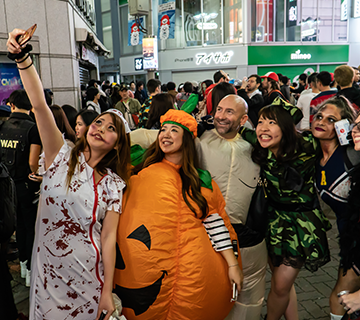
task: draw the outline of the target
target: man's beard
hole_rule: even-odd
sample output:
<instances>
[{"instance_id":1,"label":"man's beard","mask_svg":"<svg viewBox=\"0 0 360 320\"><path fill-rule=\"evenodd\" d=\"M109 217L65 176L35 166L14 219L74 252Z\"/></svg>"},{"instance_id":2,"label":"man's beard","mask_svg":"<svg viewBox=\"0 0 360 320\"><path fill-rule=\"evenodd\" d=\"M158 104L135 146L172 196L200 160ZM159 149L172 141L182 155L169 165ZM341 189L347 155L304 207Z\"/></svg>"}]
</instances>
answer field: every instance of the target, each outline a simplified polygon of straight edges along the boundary
<instances>
[{"instance_id":1,"label":"man's beard","mask_svg":"<svg viewBox=\"0 0 360 320\"><path fill-rule=\"evenodd\" d=\"M226 134L232 131L232 123L226 123L226 124L221 126L219 123L220 122L224 122L217 119L214 119L214 125L216 130L221 134Z\"/></svg>"}]
</instances>

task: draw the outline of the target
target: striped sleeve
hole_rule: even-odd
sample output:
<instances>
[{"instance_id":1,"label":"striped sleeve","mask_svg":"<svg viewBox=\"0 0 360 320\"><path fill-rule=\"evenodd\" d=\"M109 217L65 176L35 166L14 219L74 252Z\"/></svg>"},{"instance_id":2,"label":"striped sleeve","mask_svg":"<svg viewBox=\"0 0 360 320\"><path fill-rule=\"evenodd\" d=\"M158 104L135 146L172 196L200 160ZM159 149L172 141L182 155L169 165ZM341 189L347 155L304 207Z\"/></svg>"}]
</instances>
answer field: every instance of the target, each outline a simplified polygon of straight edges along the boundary
<instances>
[{"instance_id":1,"label":"striped sleeve","mask_svg":"<svg viewBox=\"0 0 360 320\"><path fill-rule=\"evenodd\" d=\"M232 246L229 232L225 225L223 220L219 214L215 213L208 216L203 222L203 224L206 230L213 247L216 252L223 251L228 249L232 249Z\"/></svg>"}]
</instances>

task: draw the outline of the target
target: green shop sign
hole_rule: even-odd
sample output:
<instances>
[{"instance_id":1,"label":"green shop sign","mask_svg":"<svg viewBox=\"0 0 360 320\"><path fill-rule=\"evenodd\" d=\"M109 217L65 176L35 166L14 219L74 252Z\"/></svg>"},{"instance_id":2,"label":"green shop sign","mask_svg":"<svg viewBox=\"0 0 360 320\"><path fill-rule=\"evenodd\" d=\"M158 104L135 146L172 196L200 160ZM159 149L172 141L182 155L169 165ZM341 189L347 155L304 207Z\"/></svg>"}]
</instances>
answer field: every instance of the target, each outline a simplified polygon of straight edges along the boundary
<instances>
[{"instance_id":1,"label":"green shop sign","mask_svg":"<svg viewBox=\"0 0 360 320\"><path fill-rule=\"evenodd\" d=\"M325 63L348 62L349 54L349 45L293 45L289 46L248 46L248 65L272 65L295 64L310 64Z\"/></svg>"},{"instance_id":2,"label":"green shop sign","mask_svg":"<svg viewBox=\"0 0 360 320\"><path fill-rule=\"evenodd\" d=\"M290 78L291 82L297 82L300 74L304 73L308 75L312 74L313 72L322 71L327 71L333 73L335 69L340 64L333 64L321 65L319 66L319 70L317 70L317 65L308 65L302 64L304 65L290 66L274 66L258 67L257 72L260 76L264 75L269 72L281 73L281 74Z\"/></svg>"}]
</instances>

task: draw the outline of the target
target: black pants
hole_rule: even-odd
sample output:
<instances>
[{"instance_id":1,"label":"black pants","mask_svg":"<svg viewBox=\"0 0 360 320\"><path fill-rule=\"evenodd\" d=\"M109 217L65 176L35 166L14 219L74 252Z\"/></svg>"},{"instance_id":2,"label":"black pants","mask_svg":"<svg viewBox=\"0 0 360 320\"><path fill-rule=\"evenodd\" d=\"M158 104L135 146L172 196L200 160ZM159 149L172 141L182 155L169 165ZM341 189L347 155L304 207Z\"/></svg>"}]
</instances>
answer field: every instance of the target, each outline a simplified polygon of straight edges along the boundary
<instances>
[{"instance_id":1,"label":"black pants","mask_svg":"<svg viewBox=\"0 0 360 320\"><path fill-rule=\"evenodd\" d=\"M14 320L18 318L18 313L15 305L10 281L12 280L11 274L10 274L6 260L6 254L0 250L0 319L4 319Z\"/></svg>"},{"instance_id":2,"label":"black pants","mask_svg":"<svg viewBox=\"0 0 360 320\"><path fill-rule=\"evenodd\" d=\"M22 262L27 260L27 269L30 270L31 266L31 261L32 249L34 240L35 232L35 226L37 211L37 204L33 204L32 202L34 198L34 193L35 189L28 182L24 181L25 182L16 182L17 204L17 220L16 237L18 246L19 254L19 260Z\"/></svg>"}]
</instances>

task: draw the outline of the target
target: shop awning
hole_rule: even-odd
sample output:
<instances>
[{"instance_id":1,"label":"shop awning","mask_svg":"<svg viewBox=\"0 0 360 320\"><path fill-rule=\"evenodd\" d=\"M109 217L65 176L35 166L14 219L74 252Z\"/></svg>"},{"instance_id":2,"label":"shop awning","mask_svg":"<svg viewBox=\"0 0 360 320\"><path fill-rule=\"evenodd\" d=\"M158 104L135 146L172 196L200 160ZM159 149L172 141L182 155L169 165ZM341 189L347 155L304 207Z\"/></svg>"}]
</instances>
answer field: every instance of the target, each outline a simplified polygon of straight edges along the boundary
<instances>
[{"instance_id":1,"label":"shop awning","mask_svg":"<svg viewBox=\"0 0 360 320\"><path fill-rule=\"evenodd\" d=\"M75 31L76 42L84 42L89 44L95 51L99 52L100 55L106 55L110 54L110 52L102 43L97 37L94 33L91 32L84 28L76 28Z\"/></svg>"}]
</instances>

